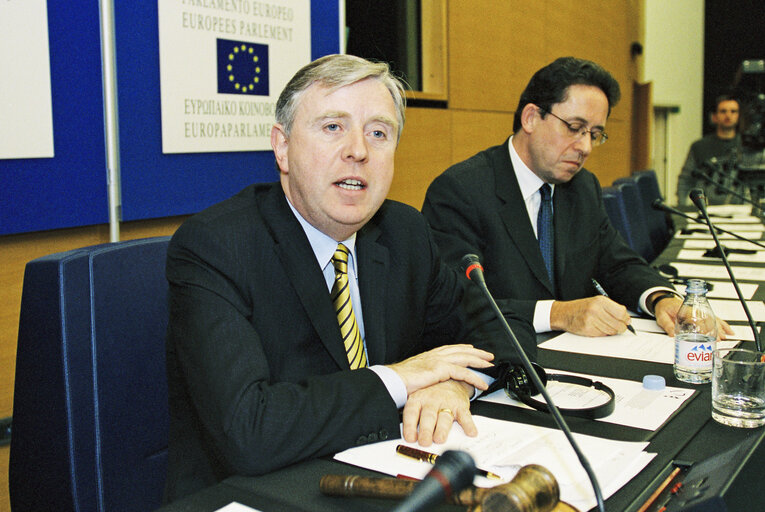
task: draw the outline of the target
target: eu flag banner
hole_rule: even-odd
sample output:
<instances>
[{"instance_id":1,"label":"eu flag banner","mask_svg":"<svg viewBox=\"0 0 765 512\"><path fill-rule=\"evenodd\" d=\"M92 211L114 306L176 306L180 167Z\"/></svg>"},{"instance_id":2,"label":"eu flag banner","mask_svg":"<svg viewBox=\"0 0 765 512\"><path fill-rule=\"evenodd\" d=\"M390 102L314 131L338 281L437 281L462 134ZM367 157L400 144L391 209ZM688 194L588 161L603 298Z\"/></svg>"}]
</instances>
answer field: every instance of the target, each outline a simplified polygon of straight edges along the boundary
<instances>
[{"instance_id":1,"label":"eu flag banner","mask_svg":"<svg viewBox=\"0 0 765 512\"><path fill-rule=\"evenodd\" d=\"M269 78L268 45L248 42L222 39L217 39L217 68L218 94L243 94L261 96L269 96Z\"/></svg>"}]
</instances>

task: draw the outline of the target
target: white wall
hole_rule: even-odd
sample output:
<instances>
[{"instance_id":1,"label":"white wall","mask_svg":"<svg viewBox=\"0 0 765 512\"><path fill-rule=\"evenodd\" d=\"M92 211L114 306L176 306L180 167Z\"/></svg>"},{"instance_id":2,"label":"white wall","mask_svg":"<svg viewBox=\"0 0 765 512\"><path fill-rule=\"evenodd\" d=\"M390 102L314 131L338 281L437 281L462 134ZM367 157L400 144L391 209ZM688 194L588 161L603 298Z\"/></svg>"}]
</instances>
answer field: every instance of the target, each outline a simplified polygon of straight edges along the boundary
<instances>
[{"instance_id":1,"label":"white wall","mask_svg":"<svg viewBox=\"0 0 765 512\"><path fill-rule=\"evenodd\" d=\"M667 201L673 204L676 200L676 188L677 178L691 144L702 135L704 39L704 0L645 0L645 26L642 80L653 82L653 105L679 106L679 113L669 115L667 129L667 174L664 190ZM655 142L654 151L658 150Z\"/></svg>"}]
</instances>

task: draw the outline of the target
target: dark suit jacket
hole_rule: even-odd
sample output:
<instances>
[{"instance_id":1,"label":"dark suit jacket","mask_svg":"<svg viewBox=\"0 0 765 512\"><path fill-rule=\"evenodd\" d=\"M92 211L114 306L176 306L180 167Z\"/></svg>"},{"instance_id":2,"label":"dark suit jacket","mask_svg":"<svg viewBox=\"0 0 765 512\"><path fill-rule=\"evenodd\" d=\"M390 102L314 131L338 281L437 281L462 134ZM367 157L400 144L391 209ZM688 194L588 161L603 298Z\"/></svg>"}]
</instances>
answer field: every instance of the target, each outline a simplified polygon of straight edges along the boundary
<instances>
[{"instance_id":1,"label":"dark suit jacket","mask_svg":"<svg viewBox=\"0 0 765 512\"><path fill-rule=\"evenodd\" d=\"M180 227L169 245L167 270L170 314L167 344L168 379L171 416L167 502L235 474L252 475L265 473L303 459L331 454L359 444L399 437L400 414L380 379L371 370L350 371L326 282L303 230L292 212L278 183L253 186L189 219ZM439 345L466 341L496 353L497 360L514 357L506 338L497 335L499 325L476 288L439 260L425 220L415 209L387 200L372 220L356 236L359 284L370 364L389 364ZM514 321L519 337L534 355L535 339L530 324Z\"/></svg>"},{"instance_id":2,"label":"dark suit jacket","mask_svg":"<svg viewBox=\"0 0 765 512\"><path fill-rule=\"evenodd\" d=\"M507 142L481 152L468 159L449 168L430 185L422 210L433 230L435 240L445 260L455 266L466 253L475 253L482 259L487 283L503 311L516 311L531 322L536 301L547 299L572 300L596 295L590 278L596 278L614 300L636 311L640 295L650 287L671 285L647 265L643 259L627 246L610 222L603 205L600 185L594 175L583 169L568 184L556 185L553 198L555 241L555 274L558 289L553 291L510 159Z\"/></svg>"}]
</instances>

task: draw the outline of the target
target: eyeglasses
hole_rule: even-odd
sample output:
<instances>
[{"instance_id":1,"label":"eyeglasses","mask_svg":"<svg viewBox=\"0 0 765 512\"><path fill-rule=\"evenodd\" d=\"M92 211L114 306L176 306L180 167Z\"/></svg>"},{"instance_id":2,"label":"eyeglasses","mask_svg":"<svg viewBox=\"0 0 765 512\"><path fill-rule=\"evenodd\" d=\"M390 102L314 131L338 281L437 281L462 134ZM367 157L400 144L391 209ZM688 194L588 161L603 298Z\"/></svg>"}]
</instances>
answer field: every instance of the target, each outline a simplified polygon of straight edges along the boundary
<instances>
[{"instance_id":1,"label":"eyeglasses","mask_svg":"<svg viewBox=\"0 0 765 512\"><path fill-rule=\"evenodd\" d=\"M567 127L570 137L571 137L577 140L581 139L585 134L589 133L592 146L595 147L604 144L608 139L607 133L599 129L588 129L584 123L578 122L571 123L566 121L548 110L538 107L540 111L546 112L562 122Z\"/></svg>"}]
</instances>

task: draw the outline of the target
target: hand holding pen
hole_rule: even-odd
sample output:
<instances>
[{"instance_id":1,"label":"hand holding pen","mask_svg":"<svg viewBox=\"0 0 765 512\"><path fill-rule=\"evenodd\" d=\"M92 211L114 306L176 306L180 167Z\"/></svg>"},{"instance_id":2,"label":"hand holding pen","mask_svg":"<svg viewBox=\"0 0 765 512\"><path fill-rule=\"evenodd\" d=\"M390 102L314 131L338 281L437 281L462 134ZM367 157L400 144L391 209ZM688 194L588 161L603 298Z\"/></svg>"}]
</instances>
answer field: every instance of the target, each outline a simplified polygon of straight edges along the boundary
<instances>
[{"instance_id":1,"label":"hand holding pen","mask_svg":"<svg viewBox=\"0 0 765 512\"><path fill-rule=\"evenodd\" d=\"M593 278L592 277L591 281L597 293L607 298L609 298L608 294L606 292L599 282ZM635 331L634 327L629 324L627 324L627 329L635 335L636 335L636 331Z\"/></svg>"},{"instance_id":2,"label":"hand holding pen","mask_svg":"<svg viewBox=\"0 0 765 512\"><path fill-rule=\"evenodd\" d=\"M396 452L401 455L412 459L427 462L434 465L439 456L436 454L428 452L404 445L399 444L396 448ZM478 468L476 472L478 475L494 479L501 479L501 477L494 473Z\"/></svg>"}]
</instances>

